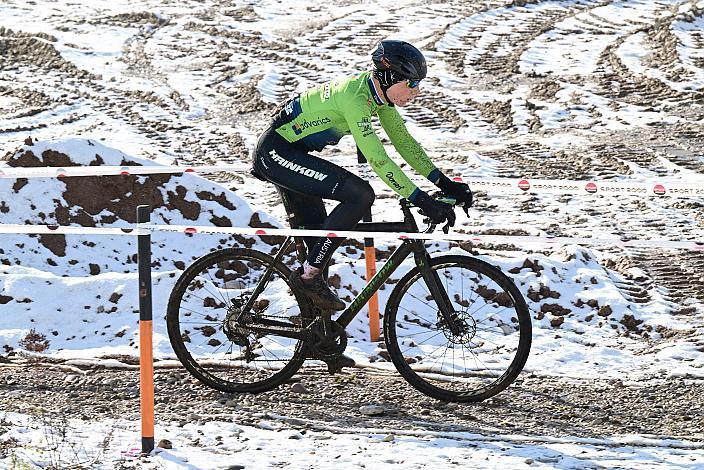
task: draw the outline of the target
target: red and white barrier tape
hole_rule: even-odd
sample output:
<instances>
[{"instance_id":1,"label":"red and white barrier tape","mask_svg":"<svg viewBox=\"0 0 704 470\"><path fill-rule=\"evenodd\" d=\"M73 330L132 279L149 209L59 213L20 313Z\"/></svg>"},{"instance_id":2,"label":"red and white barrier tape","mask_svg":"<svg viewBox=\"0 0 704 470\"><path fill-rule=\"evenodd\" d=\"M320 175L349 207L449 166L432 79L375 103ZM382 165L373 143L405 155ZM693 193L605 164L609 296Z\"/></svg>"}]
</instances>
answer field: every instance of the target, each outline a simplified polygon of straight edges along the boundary
<instances>
[{"instance_id":1,"label":"red and white barrier tape","mask_svg":"<svg viewBox=\"0 0 704 470\"><path fill-rule=\"evenodd\" d=\"M588 238L536 236L482 235L455 233L448 234L440 233L406 233L339 231L332 232L323 230L280 229L241 227L221 227L142 224L117 228L102 228L47 225L9 225L0 225L0 233L31 234L66 234L143 235L155 232L172 232L188 234L234 234L254 236L291 236L340 237L357 239L372 238L383 240L402 240L409 239L519 245L565 245L569 244L590 245L613 245L623 247L652 247L704 251L704 241L681 241L657 239L653 240L634 240L611 238Z\"/></svg>"},{"instance_id":2,"label":"red and white barrier tape","mask_svg":"<svg viewBox=\"0 0 704 470\"><path fill-rule=\"evenodd\" d=\"M489 192L495 191L505 193L522 193L526 192L556 194L615 195L619 196L626 195L645 196L704 197L704 177L700 183L667 182L663 181L643 182L603 181L551 180L516 178L494 178L490 179L471 178L463 180L474 190L485 190Z\"/></svg>"},{"instance_id":3,"label":"red and white barrier tape","mask_svg":"<svg viewBox=\"0 0 704 470\"><path fill-rule=\"evenodd\" d=\"M517 178L468 178L464 179L473 189L496 193L527 193L605 195L628 195L658 197L664 196L683 197L704 197L704 177L700 177L701 181L673 182L655 180L642 182L614 181L602 181L552 180ZM91 166L13 168L5 167L0 168L0 178L32 178L124 175L171 174L229 172L243 173L249 171L249 167L241 165L216 165L212 166Z\"/></svg>"}]
</instances>

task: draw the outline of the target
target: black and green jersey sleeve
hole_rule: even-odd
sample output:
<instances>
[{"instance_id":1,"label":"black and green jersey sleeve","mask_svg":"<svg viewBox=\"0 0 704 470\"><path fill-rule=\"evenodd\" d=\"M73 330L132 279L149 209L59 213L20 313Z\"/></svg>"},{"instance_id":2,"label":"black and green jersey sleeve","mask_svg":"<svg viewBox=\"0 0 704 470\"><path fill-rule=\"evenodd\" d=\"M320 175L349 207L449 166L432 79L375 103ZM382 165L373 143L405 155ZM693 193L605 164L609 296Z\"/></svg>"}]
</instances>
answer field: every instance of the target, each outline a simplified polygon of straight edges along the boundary
<instances>
[{"instance_id":1,"label":"black and green jersey sleeve","mask_svg":"<svg viewBox=\"0 0 704 470\"><path fill-rule=\"evenodd\" d=\"M374 128L371 117L376 114L395 148L408 163L420 174L427 178L431 178L439 173L422 148L407 130L399 113L395 108L384 103L375 91L370 72L360 75L332 81L307 91L289 102L275 121L276 132L290 142L300 142L311 150L320 150L326 146L337 144L344 135L352 135L357 145L377 175L390 187L403 197L412 199L417 188L393 160L389 157Z\"/></svg>"},{"instance_id":2,"label":"black and green jersey sleeve","mask_svg":"<svg viewBox=\"0 0 704 470\"><path fill-rule=\"evenodd\" d=\"M428 178L436 168L425 152L421 145L416 141L408 131L401 116L395 107L387 106L383 106L378 109L378 114L380 122L384 130L389 137L396 150L413 169L418 173Z\"/></svg>"}]
</instances>

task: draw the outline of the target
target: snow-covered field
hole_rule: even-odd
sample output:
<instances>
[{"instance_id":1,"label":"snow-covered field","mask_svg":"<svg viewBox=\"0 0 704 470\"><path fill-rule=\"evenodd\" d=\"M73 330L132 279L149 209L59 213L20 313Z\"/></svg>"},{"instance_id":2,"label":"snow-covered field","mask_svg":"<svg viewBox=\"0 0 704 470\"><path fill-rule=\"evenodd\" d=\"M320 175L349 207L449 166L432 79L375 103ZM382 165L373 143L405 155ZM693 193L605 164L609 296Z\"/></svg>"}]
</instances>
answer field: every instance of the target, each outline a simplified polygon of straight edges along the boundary
<instances>
[{"instance_id":1,"label":"snow-covered field","mask_svg":"<svg viewBox=\"0 0 704 470\"><path fill-rule=\"evenodd\" d=\"M377 40L387 37L407 39L427 51L430 71L418 103L403 111L411 130L439 166L451 174L468 177L527 177L643 181L658 178L704 184L702 84L704 80L703 2L676 0L501 2L364 2L200 2L118 1L83 4L42 1L4 1L0 6L0 148L10 162L54 150L80 165L239 163L243 166L276 101L317 82L369 67L368 52ZM510 272L532 308L534 339L525 373L543 377L620 379L631 383L682 377L699 383L704 377L704 253L649 249L474 246L477 256ZM88 450L84 458L96 457L103 437L113 429L112 441L99 461L106 468L138 464L148 468L220 468L240 464L252 469L288 465L294 468L370 465L416 467L428 465L513 468L523 465L569 468L606 467L704 466L702 421L693 420L689 436L605 436L598 440L529 436L412 433L390 429L348 429L326 424L307 434L282 428L277 420L253 427L213 422L203 426L158 423L157 439L166 435L175 445L141 462L123 453L139 443L138 422L122 421L69 425ZM0 257L0 354L22 351L18 344L33 327L51 342L44 355L72 363L107 365L136 354L138 305L134 238L116 237L2 235ZM116 227L132 222L136 204L153 203L156 223L203 225L282 225L284 213L272 188L245 175L217 174L208 179L191 175L151 178L0 179L0 223L51 223ZM632 196L501 195L480 193L469 219L459 216L459 228L477 232L703 240L704 206L701 198L642 199ZM168 296L180 271L194 258L233 241L226 236L163 234L153 236L155 336L155 357L162 362L175 359L162 321ZM27 413L0 413L0 465L45 465L55 458L46 452L46 429ZM349 351L361 367L393 370L392 364L381 359L379 345L370 341L365 317L351 323ZM332 273L342 277L341 298L364 287L362 252L338 252ZM378 194L373 216L378 221L398 212L393 193L369 176ZM326 150L323 155L360 174L351 140L344 140L339 150ZM432 251L467 254L460 247L436 244ZM203 435L202 446L188 445L194 435ZM17 448L3 453L3 443L12 440ZM391 289L379 291L384 306ZM408 261L395 278L412 266Z\"/></svg>"},{"instance_id":2,"label":"snow-covered field","mask_svg":"<svg viewBox=\"0 0 704 470\"><path fill-rule=\"evenodd\" d=\"M700 443L691 441L631 436L604 439L556 438L515 435L490 436L457 432L414 432L378 428L350 429L327 425L303 431L289 428L280 422L264 419L256 426L241 426L231 423L210 422L205 425L187 425L179 428L175 423L158 423L156 433L177 442L198 442L198 446L179 446L168 450L159 448L149 457L141 459L139 468L177 468L194 469L217 468L367 468L468 468L475 469L498 468L563 468L567 469L604 468L646 469L672 467L697 468L704 456ZM130 447L139 428L135 423L120 420L97 424L88 428L79 421L68 422L51 428L44 423L17 413L7 413L4 419L13 423L13 429L3 438L14 438L25 446L16 453L16 460L40 468L48 463L67 465L71 462L94 462L95 467L107 463L107 468L133 468L140 447ZM57 452L38 453L35 449L45 447L47 441L62 442L59 436L52 436L47 429L61 429L73 431Z\"/></svg>"}]
</instances>

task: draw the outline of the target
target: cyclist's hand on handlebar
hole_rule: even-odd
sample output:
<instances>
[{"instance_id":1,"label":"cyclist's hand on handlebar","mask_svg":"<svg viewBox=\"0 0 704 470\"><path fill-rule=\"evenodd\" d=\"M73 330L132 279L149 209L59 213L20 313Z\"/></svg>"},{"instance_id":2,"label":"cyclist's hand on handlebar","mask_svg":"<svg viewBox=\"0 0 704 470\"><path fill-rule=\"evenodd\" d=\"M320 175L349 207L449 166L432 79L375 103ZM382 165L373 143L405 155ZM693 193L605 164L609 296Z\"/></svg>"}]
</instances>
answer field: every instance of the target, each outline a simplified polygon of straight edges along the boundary
<instances>
[{"instance_id":1,"label":"cyclist's hand on handlebar","mask_svg":"<svg viewBox=\"0 0 704 470\"><path fill-rule=\"evenodd\" d=\"M456 220L456 216L452 206L446 203L437 200L428 195L427 193L420 191L413 202L416 206L420 208L433 224L440 224L447 221L449 226L454 226Z\"/></svg>"},{"instance_id":2,"label":"cyclist's hand on handlebar","mask_svg":"<svg viewBox=\"0 0 704 470\"><path fill-rule=\"evenodd\" d=\"M468 215L468 210L471 206L473 202L473 195L467 183L453 181L443 174L442 173L436 184L437 186L444 194L453 198L457 201L457 205L462 206L466 214Z\"/></svg>"}]
</instances>

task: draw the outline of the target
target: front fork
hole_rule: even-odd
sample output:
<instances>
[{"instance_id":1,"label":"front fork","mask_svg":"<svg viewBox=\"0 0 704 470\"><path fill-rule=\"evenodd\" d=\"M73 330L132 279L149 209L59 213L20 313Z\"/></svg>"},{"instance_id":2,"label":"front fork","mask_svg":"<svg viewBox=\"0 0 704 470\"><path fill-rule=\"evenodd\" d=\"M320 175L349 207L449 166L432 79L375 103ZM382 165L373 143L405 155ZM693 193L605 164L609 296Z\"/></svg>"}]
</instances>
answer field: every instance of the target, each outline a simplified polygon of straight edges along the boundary
<instances>
[{"instance_id":1,"label":"front fork","mask_svg":"<svg viewBox=\"0 0 704 470\"><path fill-rule=\"evenodd\" d=\"M415 261L428 288L432 297L436 303L441 314L445 324L449 326L449 328L453 335L460 335L460 329L457 323L451 300L448 295L447 291L444 287L437 271L433 270L431 264L431 258L424 244L421 240L415 240L414 255Z\"/></svg>"}]
</instances>

